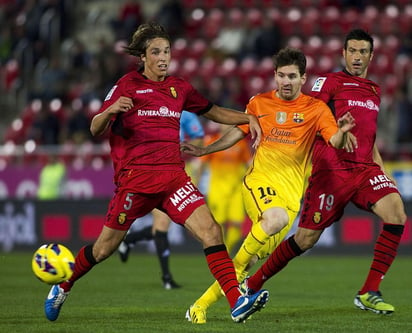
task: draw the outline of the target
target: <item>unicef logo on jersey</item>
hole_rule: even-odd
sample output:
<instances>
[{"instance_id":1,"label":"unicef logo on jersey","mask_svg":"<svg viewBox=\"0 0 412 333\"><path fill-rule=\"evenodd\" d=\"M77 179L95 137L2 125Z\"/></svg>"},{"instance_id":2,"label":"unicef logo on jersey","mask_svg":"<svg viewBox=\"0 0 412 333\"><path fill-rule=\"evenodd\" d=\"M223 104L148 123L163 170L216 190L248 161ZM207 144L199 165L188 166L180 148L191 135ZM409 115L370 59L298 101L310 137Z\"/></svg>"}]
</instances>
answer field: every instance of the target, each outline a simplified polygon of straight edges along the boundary
<instances>
[{"instance_id":1,"label":"unicef logo on jersey","mask_svg":"<svg viewBox=\"0 0 412 333\"><path fill-rule=\"evenodd\" d=\"M379 110L379 109L372 100L367 100L366 103L368 109L375 110Z\"/></svg>"},{"instance_id":2,"label":"unicef logo on jersey","mask_svg":"<svg viewBox=\"0 0 412 333\"><path fill-rule=\"evenodd\" d=\"M375 104L372 100L363 101L355 100L348 100L348 106L353 107L360 107L365 108L379 112L379 106Z\"/></svg>"},{"instance_id":3,"label":"unicef logo on jersey","mask_svg":"<svg viewBox=\"0 0 412 333\"><path fill-rule=\"evenodd\" d=\"M161 116L168 116L169 112L169 109L167 107L163 106L159 108L159 112Z\"/></svg>"}]
</instances>

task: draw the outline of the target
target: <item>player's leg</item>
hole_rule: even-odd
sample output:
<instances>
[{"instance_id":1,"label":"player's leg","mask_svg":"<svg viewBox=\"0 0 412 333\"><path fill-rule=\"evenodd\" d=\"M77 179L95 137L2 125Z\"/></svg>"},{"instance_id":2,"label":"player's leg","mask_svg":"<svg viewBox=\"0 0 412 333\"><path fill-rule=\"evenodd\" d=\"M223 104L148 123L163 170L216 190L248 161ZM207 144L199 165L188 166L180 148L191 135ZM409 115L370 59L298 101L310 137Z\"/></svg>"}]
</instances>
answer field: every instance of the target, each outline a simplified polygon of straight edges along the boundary
<instances>
[{"instance_id":1,"label":"player's leg","mask_svg":"<svg viewBox=\"0 0 412 333\"><path fill-rule=\"evenodd\" d=\"M153 220L153 238L155 242L156 250L160 265L162 273L162 279L164 288L168 290L181 287L174 280L170 271L169 262L170 252L170 246L168 238L168 231L170 224L170 220L168 215L157 209L152 210Z\"/></svg>"},{"instance_id":2,"label":"player's leg","mask_svg":"<svg viewBox=\"0 0 412 333\"><path fill-rule=\"evenodd\" d=\"M126 231L112 229L104 226L98 238L94 244L87 245L81 248L75 258L75 264L73 274L70 279L58 285L54 285L51 289L44 304L45 314L50 321L54 321L58 318L60 310L72 287L75 282L90 271L94 266L107 258L116 250L125 235Z\"/></svg>"},{"instance_id":3,"label":"player's leg","mask_svg":"<svg viewBox=\"0 0 412 333\"><path fill-rule=\"evenodd\" d=\"M276 274L284 268L290 261L315 245L321 235L322 230L314 230L298 227L296 233L280 244L266 260L262 266L247 280L247 287L251 290L259 290L268 279Z\"/></svg>"},{"instance_id":4,"label":"player's leg","mask_svg":"<svg viewBox=\"0 0 412 333\"><path fill-rule=\"evenodd\" d=\"M239 289L239 285L233 263L229 256L223 241L223 235L221 227L214 219L209 209L201 192L191 183L190 179L187 175L174 173L169 180L170 186L170 194L162 201L162 208L174 222L183 225L197 239L201 242L209 269L224 291L227 300L231 308L231 317L236 322L244 322L250 315L264 307L270 294L265 290L259 291L253 295L242 296Z\"/></svg>"},{"instance_id":5,"label":"player's leg","mask_svg":"<svg viewBox=\"0 0 412 333\"><path fill-rule=\"evenodd\" d=\"M379 200L372 208L373 212L384 222L382 230L376 242L374 252L374 256L369 276L361 290L361 291L378 290L380 285L397 254L397 250L400 242L406 220L407 219L403 204L400 195L396 193L392 193Z\"/></svg>"},{"instance_id":6,"label":"player's leg","mask_svg":"<svg viewBox=\"0 0 412 333\"><path fill-rule=\"evenodd\" d=\"M247 284L250 289L255 290L264 284L267 279L276 274L281 270L293 259L312 247L317 242L323 231L335 221L339 219L347 202L351 192L349 188L344 186L345 179L341 179L340 175L327 171L328 172L316 173L310 177L308 187L305 193L304 201L299 222L299 226L295 234L281 243L267 259L265 263L248 279ZM342 175L342 177L349 176L349 173Z\"/></svg>"},{"instance_id":7,"label":"player's leg","mask_svg":"<svg viewBox=\"0 0 412 333\"><path fill-rule=\"evenodd\" d=\"M221 184L219 178L219 184L216 179L210 178L209 189L207 200L208 206L217 222L222 226L223 233L226 237L226 222L229 203L228 199L231 194L230 188L228 188L228 184L226 183ZM206 323L206 309L212 304L225 295L222 292L218 281L214 281L209 287L189 308L186 313L186 318L194 324L202 324ZM226 249L229 251L225 240Z\"/></svg>"},{"instance_id":8,"label":"player's leg","mask_svg":"<svg viewBox=\"0 0 412 333\"><path fill-rule=\"evenodd\" d=\"M279 206L286 205L282 199L274 195L268 203L259 202L248 188L244 196L246 209L249 215L252 219L253 226L234 258L233 261L236 271L238 281L242 281L248 273L248 271L253 265L257 261L258 257L263 258L272 252L274 247L278 245L288 232L298 212L287 211L285 215L285 210ZM206 322L206 314L208 307L221 298L224 293L221 289L218 283L213 283L193 304L187 312L188 319L195 323L201 323ZM259 204L266 208L262 215ZM287 227L281 227L286 223ZM275 236L269 236L274 232Z\"/></svg>"},{"instance_id":9,"label":"player's leg","mask_svg":"<svg viewBox=\"0 0 412 333\"><path fill-rule=\"evenodd\" d=\"M137 242L145 240L146 241L153 239L153 229L152 225L150 225L140 230L128 232L123 241L119 244L118 251L119 255L122 262L127 262L130 251L130 248L134 246Z\"/></svg>"},{"instance_id":10,"label":"player's leg","mask_svg":"<svg viewBox=\"0 0 412 333\"><path fill-rule=\"evenodd\" d=\"M58 285L53 286L44 304L45 313L47 318L52 321L56 320L59 314L61 307L73 285L76 281L87 273L97 264L109 257L118 247L133 222L137 218L145 215L152 210L157 203L153 203L151 198L147 198L143 196L139 196L119 187L116 192L109 205L105 223L100 234L94 244L85 246L79 250L75 260L74 272L70 279ZM142 182L138 179L139 173L126 172L118 176L120 184L126 177L128 186L133 189L133 182ZM127 215L124 211L127 210Z\"/></svg>"},{"instance_id":11,"label":"player's leg","mask_svg":"<svg viewBox=\"0 0 412 333\"><path fill-rule=\"evenodd\" d=\"M225 243L229 253L232 254L236 248L239 244L242 238L242 227L246 217L246 213L243 200L242 195L241 187L239 186L237 190L232 193L229 197L230 199L229 203L225 207L226 211L225 234Z\"/></svg>"},{"instance_id":12,"label":"player's leg","mask_svg":"<svg viewBox=\"0 0 412 333\"><path fill-rule=\"evenodd\" d=\"M242 238L242 225L243 221L238 221L230 220L225 223L225 243L227 247L229 253L233 253L235 251L236 247L241 240Z\"/></svg>"},{"instance_id":13,"label":"player's leg","mask_svg":"<svg viewBox=\"0 0 412 333\"><path fill-rule=\"evenodd\" d=\"M247 184L243 188L244 206L248 215L252 221L252 225L251 229L242 243L234 259L234 263L236 268L239 273L243 272L255 256L263 258L267 255L260 253L267 250L263 249L271 237L280 233L283 237L292 225L297 213L285 208L290 206L288 202L289 198L283 198L278 195L276 189L272 188L270 184L262 182L260 179L248 179ZM266 190L262 196L262 188ZM272 244L273 247L278 244Z\"/></svg>"},{"instance_id":14,"label":"player's leg","mask_svg":"<svg viewBox=\"0 0 412 333\"><path fill-rule=\"evenodd\" d=\"M397 255L397 252L407 218L402 200L397 190L386 194L372 205L371 209L383 222L383 227L379 235L375 244L373 259L366 279L362 287L355 298L354 303L358 308L365 310L369 310L379 314L390 314L395 311L394 306L384 301L380 290L380 285L385 276ZM383 191L387 192L389 187L382 187ZM361 198L366 197L362 193ZM376 195L376 190L372 194Z\"/></svg>"},{"instance_id":15,"label":"player's leg","mask_svg":"<svg viewBox=\"0 0 412 333\"><path fill-rule=\"evenodd\" d=\"M268 298L268 291L260 291L253 295L249 296L242 296L240 292L233 263L229 256L223 241L223 237L221 227L215 222L206 205L202 205L195 209L186 221L185 226L195 237L201 241L209 268L212 274L219 283L225 294L231 308L232 317L235 322L241 322L247 319L253 313L261 309L265 304Z\"/></svg>"}]
</instances>

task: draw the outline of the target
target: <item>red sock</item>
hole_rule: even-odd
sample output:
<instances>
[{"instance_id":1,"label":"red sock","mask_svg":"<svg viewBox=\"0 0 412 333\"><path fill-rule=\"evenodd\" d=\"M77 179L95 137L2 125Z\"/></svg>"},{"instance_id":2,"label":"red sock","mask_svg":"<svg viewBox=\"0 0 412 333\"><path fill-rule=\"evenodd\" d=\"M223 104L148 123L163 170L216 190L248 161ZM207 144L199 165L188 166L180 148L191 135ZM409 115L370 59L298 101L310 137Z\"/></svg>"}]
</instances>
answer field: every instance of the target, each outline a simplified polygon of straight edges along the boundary
<instances>
[{"instance_id":1,"label":"red sock","mask_svg":"<svg viewBox=\"0 0 412 333\"><path fill-rule=\"evenodd\" d=\"M70 291L75 281L76 281L93 268L97 263L92 254L92 245L89 245L82 247L75 258L75 262L73 275L70 279L60 284L60 287L66 292Z\"/></svg>"},{"instance_id":2,"label":"red sock","mask_svg":"<svg viewBox=\"0 0 412 333\"><path fill-rule=\"evenodd\" d=\"M226 296L231 308L233 308L237 301L240 295L239 286L236 275L233 263L229 256L227 251L225 245L222 244L204 249L204 251L209 268L211 272L215 278L219 283Z\"/></svg>"},{"instance_id":3,"label":"red sock","mask_svg":"<svg viewBox=\"0 0 412 333\"><path fill-rule=\"evenodd\" d=\"M303 252L296 243L292 235L291 237L281 243L267 259L264 263L248 280L248 287L252 290L260 290L265 282L271 277L281 270L287 265L289 261L303 253Z\"/></svg>"},{"instance_id":4,"label":"red sock","mask_svg":"<svg viewBox=\"0 0 412 333\"><path fill-rule=\"evenodd\" d=\"M379 291L380 284L391 265L397 254L397 250L400 242L404 227L403 225L395 225L385 223L375 245L373 261L370 268L369 273L363 286L359 293L363 294L369 291Z\"/></svg>"}]
</instances>

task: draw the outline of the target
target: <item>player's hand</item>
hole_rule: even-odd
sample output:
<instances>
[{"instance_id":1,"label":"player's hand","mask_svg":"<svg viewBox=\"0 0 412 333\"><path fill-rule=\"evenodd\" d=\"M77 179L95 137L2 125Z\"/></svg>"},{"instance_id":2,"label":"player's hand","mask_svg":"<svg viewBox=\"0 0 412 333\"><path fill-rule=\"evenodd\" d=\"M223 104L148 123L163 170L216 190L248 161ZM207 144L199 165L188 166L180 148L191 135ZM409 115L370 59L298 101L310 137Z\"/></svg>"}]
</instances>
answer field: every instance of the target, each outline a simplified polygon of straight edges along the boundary
<instances>
[{"instance_id":1,"label":"player's hand","mask_svg":"<svg viewBox=\"0 0 412 333\"><path fill-rule=\"evenodd\" d=\"M204 147L196 146L191 144L187 142L181 142L180 145L180 151L190 155L199 157L205 155L206 153L206 148Z\"/></svg>"},{"instance_id":2,"label":"player's hand","mask_svg":"<svg viewBox=\"0 0 412 333\"><path fill-rule=\"evenodd\" d=\"M352 116L350 112L346 112L342 117L338 119L337 123L339 128L345 133L346 132L348 132L356 125L354 117Z\"/></svg>"},{"instance_id":3,"label":"player's hand","mask_svg":"<svg viewBox=\"0 0 412 333\"><path fill-rule=\"evenodd\" d=\"M252 145L253 148L256 149L260 143L262 135L262 131L258 120L255 116L251 115L249 115L249 129L251 136L252 140L254 140L253 144Z\"/></svg>"},{"instance_id":4,"label":"player's hand","mask_svg":"<svg viewBox=\"0 0 412 333\"><path fill-rule=\"evenodd\" d=\"M122 96L118 98L116 102L112 104L110 108L110 112L111 114L115 114L129 111L133 106L133 102L131 98L123 96Z\"/></svg>"},{"instance_id":5,"label":"player's hand","mask_svg":"<svg viewBox=\"0 0 412 333\"><path fill-rule=\"evenodd\" d=\"M351 132L346 132L345 145L344 143L343 149L348 152L354 152L355 149L358 148L357 139Z\"/></svg>"}]
</instances>

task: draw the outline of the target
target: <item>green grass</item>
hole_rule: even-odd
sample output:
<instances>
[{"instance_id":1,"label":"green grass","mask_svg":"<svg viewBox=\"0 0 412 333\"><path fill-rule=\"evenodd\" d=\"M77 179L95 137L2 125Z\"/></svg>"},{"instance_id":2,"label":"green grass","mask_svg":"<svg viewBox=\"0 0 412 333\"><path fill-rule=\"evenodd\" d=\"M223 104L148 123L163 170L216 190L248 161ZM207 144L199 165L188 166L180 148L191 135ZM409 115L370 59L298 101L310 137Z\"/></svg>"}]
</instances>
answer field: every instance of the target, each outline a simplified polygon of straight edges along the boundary
<instances>
[{"instance_id":1,"label":"green grass","mask_svg":"<svg viewBox=\"0 0 412 333\"><path fill-rule=\"evenodd\" d=\"M353 297L362 284L371 260L365 257L315 256L310 255L296 259L282 272L264 285L271 293L270 300L265 308L244 324L236 324L231 321L227 301L223 299L209 309L207 325L194 325L185 321L184 316L186 309L212 281L203 256L174 254L170 260L176 280L183 285L183 289L166 291L161 286L157 259L154 255L132 254L127 264L121 263L116 255L104 263L95 267L89 274L77 282L63 308L57 322L48 322L43 313L43 302L50 288L35 278L31 271L31 254L27 253L0 254L0 332L12 333L17 332L77 332L109 333L118 332L205 332L209 333L276 332L334 333L341 332L374 332L397 333L412 332L412 290L411 286L412 268L411 256L399 256L381 286L386 299L396 306L396 312L390 316L381 316L353 308Z\"/></svg>"}]
</instances>

